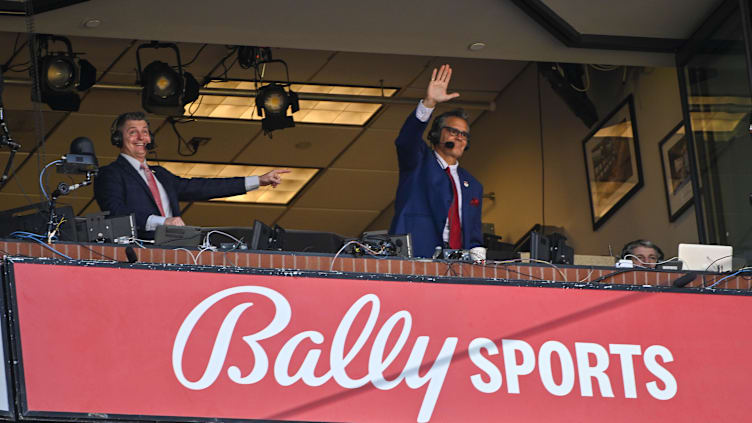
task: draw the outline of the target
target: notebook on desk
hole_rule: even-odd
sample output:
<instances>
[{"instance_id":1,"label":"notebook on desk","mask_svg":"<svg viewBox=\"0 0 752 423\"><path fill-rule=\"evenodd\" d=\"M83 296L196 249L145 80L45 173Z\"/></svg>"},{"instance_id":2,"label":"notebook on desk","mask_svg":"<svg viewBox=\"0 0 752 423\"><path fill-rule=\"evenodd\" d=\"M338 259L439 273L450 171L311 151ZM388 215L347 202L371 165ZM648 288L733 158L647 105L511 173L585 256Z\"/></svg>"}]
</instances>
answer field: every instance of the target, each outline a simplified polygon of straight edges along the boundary
<instances>
[{"instance_id":1,"label":"notebook on desk","mask_svg":"<svg viewBox=\"0 0 752 423\"><path fill-rule=\"evenodd\" d=\"M732 262L733 248L729 246L694 244L679 244L678 251L678 257L684 264L684 270L708 271L713 272L723 272L732 270Z\"/></svg>"}]
</instances>

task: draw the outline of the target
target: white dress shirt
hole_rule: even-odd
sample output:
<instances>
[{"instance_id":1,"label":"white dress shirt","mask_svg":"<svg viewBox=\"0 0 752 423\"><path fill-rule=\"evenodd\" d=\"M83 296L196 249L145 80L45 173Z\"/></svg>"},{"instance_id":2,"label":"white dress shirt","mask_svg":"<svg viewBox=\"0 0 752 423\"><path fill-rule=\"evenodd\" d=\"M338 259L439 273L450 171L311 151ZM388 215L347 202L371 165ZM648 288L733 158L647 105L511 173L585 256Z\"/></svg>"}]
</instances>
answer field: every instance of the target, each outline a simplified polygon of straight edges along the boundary
<instances>
[{"instance_id":1,"label":"white dress shirt","mask_svg":"<svg viewBox=\"0 0 752 423\"><path fill-rule=\"evenodd\" d=\"M154 215L150 215L147 219L145 226L145 231L154 231L158 225L164 225L167 218L174 216L173 211L171 209L170 202L165 189L157 177L155 179L159 193L165 216ZM124 157L134 168L148 186L149 184L146 174L141 169L141 163L138 159L123 153L119 154ZM246 191L250 191L259 188L259 176L245 176L245 187Z\"/></svg>"}]
</instances>

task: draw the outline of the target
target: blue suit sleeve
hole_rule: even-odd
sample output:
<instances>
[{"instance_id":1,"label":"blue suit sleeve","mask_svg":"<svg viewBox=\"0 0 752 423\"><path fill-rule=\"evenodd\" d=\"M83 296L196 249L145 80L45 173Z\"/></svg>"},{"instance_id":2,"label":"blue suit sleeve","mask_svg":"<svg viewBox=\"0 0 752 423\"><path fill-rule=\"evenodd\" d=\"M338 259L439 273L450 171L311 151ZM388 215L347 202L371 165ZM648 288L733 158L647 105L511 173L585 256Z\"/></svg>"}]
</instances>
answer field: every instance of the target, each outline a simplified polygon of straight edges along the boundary
<instances>
[{"instance_id":1,"label":"blue suit sleeve","mask_svg":"<svg viewBox=\"0 0 752 423\"><path fill-rule=\"evenodd\" d=\"M417 167L424 154L428 152L428 147L422 138L422 134L427 124L418 120L413 111L408 117L402 127L395 143L397 149L399 169L402 171L408 171Z\"/></svg>"}]
</instances>

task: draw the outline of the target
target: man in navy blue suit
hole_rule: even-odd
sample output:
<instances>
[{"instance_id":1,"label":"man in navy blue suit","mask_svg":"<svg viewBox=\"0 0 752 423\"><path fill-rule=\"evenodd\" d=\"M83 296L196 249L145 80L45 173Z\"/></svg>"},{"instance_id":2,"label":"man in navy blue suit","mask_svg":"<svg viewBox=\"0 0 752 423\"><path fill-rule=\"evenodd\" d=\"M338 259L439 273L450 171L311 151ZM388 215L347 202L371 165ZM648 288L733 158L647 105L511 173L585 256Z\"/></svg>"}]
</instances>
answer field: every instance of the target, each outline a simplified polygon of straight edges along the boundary
<instances>
[{"instance_id":1,"label":"man in navy blue suit","mask_svg":"<svg viewBox=\"0 0 752 423\"><path fill-rule=\"evenodd\" d=\"M135 213L136 225L140 236L150 237L158 225L185 226L180 216L179 201L198 201L243 194L260 186L271 185L275 188L281 181L281 175L290 171L285 169L275 169L263 175L231 178L181 178L158 166L148 166L146 162L147 151L153 147L153 137L143 112L131 112L120 115L113 123L111 130L111 143L120 149L120 154L114 162L100 169L94 183L95 197L102 211L109 211L111 216L121 216Z\"/></svg>"},{"instance_id":2,"label":"man in navy blue suit","mask_svg":"<svg viewBox=\"0 0 752 423\"><path fill-rule=\"evenodd\" d=\"M458 93L446 93L452 72L448 65L444 65L434 70L425 97L408 117L395 141L399 164L399 182L395 203L395 213L390 230L393 234L411 234L414 255L420 257L431 257L437 247L456 249L470 249L482 245L481 213L482 207L482 185L468 172L457 164L468 146L470 136L467 115L461 110L454 110L436 117L428 135L431 148L421 138L436 104L459 97Z\"/></svg>"}]
</instances>

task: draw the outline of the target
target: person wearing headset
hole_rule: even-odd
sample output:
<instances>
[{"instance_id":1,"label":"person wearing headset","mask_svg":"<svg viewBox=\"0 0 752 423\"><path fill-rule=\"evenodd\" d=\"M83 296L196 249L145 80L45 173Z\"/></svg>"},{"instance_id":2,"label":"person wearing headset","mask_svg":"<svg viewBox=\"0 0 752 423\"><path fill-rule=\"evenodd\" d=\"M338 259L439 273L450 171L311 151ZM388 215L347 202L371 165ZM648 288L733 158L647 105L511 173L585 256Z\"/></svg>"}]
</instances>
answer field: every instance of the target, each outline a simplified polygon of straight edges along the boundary
<instances>
[{"instance_id":1,"label":"person wearing headset","mask_svg":"<svg viewBox=\"0 0 752 423\"><path fill-rule=\"evenodd\" d=\"M634 265L649 268L655 268L657 263L662 262L664 255L661 249L655 243L645 240L639 239L630 242L625 245L622 251L621 257L624 259L631 259Z\"/></svg>"},{"instance_id":2,"label":"person wearing headset","mask_svg":"<svg viewBox=\"0 0 752 423\"><path fill-rule=\"evenodd\" d=\"M451 66L444 64L438 70L434 69L424 97L413 112L408 116L395 142L399 167L399 181L395 201L395 213L390 229L391 234L411 234L414 255L418 257L431 257L437 247L456 249L470 249L483 244L481 224L482 197L483 191L482 185L467 171L459 166L459 160L467 149L470 141L468 118L465 112L460 109L449 111L435 118L428 135L430 149L421 137L436 105L458 97L458 93L446 93L452 74Z\"/></svg>"},{"instance_id":3,"label":"person wearing headset","mask_svg":"<svg viewBox=\"0 0 752 423\"><path fill-rule=\"evenodd\" d=\"M143 112L130 112L119 115L112 124L110 136L112 144L120 149L120 154L116 160L108 165L100 168L94 183L95 198L102 211L109 211L111 216L122 216L134 213L139 236L151 238L156 227L161 225L185 226L180 214L179 201L198 201L243 194L260 186L270 185L274 187L281 183L281 175L290 171L286 169L275 169L263 175L231 178L181 178L158 166L148 166L146 162L147 151L154 147L154 136Z\"/></svg>"}]
</instances>

